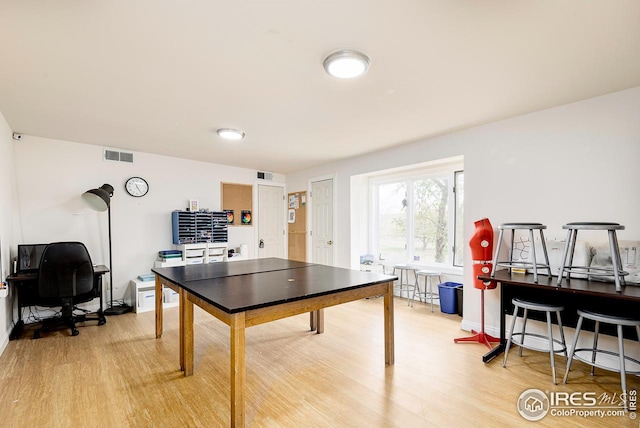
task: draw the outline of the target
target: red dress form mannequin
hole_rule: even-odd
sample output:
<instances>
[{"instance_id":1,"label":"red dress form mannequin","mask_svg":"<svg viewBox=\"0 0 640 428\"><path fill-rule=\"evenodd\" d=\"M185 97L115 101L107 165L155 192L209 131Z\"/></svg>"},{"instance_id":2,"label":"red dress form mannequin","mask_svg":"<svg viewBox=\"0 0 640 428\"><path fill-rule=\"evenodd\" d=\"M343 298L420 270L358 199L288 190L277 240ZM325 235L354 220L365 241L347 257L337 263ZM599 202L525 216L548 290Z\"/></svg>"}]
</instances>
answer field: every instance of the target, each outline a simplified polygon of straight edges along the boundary
<instances>
[{"instance_id":1,"label":"red dress form mannequin","mask_svg":"<svg viewBox=\"0 0 640 428\"><path fill-rule=\"evenodd\" d=\"M477 261L491 261L493 256L493 229L489 219L485 218L474 222L475 227L475 231L469 242L469 244L471 251L472 260Z\"/></svg>"},{"instance_id":2,"label":"red dress form mannequin","mask_svg":"<svg viewBox=\"0 0 640 428\"><path fill-rule=\"evenodd\" d=\"M487 275L491 273L492 265L494 234L492 226L488 218L484 218L475 222L475 231L469 242L472 259L474 263L473 267L474 287L483 290L496 288L497 283L493 281L484 282L476 278L480 275Z\"/></svg>"},{"instance_id":3,"label":"red dress form mannequin","mask_svg":"<svg viewBox=\"0 0 640 428\"><path fill-rule=\"evenodd\" d=\"M499 339L489 335L484 332L484 290L496 288L497 283L493 281L483 281L478 279L479 274L486 276L490 274L492 269L493 245L493 229L488 218L484 218L475 222L475 231L469 242L473 262L474 260L473 268L474 287L481 290L481 332L472 331L474 336L454 339L454 342L466 342L483 343L492 349L491 342L499 342Z\"/></svg>"}]
</instances>

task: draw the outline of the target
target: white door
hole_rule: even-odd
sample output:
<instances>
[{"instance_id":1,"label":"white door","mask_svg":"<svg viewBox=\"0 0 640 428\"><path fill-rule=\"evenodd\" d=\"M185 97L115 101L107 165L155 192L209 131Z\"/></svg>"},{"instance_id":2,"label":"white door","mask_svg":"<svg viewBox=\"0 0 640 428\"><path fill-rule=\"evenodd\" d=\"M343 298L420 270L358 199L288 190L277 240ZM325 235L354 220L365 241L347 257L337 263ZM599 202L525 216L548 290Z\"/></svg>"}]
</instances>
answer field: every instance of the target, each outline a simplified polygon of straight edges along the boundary
<instances>
[{"instance_id":1,"label":"white door","mask_svg":"<svg viewBox=\"0 0 640 428\"><path fill-rule=\"evenodd\" d=\"M285 258L285 248L284 195L284 188L276 186L258 185L258 258L273 257Z\"/></svg>"},{"instance_id":2,"label":"white door","mask_svg":"<svg viewBox=\"0 0 640 428\"><path fill-rule=\"evenodd\" d=\"M333 179L312 182L312 262L327 265L333 265Z\"/></svg>"}]
</instances>

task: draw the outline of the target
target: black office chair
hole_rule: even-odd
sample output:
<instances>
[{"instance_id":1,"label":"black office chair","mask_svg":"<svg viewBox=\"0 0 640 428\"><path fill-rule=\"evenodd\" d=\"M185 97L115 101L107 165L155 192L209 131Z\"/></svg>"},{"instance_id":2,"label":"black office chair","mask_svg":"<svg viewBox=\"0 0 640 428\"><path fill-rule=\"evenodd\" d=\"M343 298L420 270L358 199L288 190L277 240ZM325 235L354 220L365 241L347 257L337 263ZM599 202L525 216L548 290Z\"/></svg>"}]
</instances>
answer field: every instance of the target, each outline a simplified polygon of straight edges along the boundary
<instances>
[{"instance_id":1,"label":"black office chair","mask_svg":"<svg viewBox=\"0 0 640 428\"><path fill-rule=\"evenodd\" d=\"M61 307L61 316L46 320L40 329L34 332L34 338L40 338L43 331L50 330L56 325L60 324L68 326L71 330L71 336L79 335L75 323L90 320L97 320L100 326L107 321L102 313L98 313L98 317L94 318L86 317L87 311L80 315L73 314L77 304L90 301L97 297L101 298L98 283L95 279L93 265L89 254L84 244L80 242L58 242L47 245L43 252L39 266L38 287L38 306Z\"/></svg>"}]
</instances>

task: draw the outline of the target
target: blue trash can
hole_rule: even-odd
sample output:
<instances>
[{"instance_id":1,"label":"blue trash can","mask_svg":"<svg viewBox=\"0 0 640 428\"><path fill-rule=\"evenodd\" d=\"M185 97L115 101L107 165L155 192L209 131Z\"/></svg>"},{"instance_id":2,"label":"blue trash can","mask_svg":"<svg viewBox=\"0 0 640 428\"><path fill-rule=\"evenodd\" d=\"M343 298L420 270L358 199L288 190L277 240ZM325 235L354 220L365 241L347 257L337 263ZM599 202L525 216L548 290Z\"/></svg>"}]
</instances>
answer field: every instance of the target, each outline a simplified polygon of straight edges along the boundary
<instances>
[{"instance_id":1,"label":"blue trash can","mask_svg":"<svg viewBox=\"0 0 640 428\"><path fill-rule=\"evenodd\" d=\"M457 287L461 287L463 284L452 282L446 282L438 285L439 294L440 298L440 306L441 312L449 314L457 314Z\"/></svg>"}]
</instances>

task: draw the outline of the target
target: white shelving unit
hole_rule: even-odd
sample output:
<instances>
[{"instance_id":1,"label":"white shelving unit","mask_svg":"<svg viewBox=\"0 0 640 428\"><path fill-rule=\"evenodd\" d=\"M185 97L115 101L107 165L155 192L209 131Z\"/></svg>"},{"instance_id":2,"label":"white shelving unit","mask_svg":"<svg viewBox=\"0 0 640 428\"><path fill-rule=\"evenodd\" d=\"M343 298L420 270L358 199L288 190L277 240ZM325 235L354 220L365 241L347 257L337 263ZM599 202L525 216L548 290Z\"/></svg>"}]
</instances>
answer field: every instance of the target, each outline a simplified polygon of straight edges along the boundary
<instances>
[{"instance_id":1,"label":"white shelving unit","mask_svg":"<svg viewBox=\"0 0 640 428\"><path fill-rule=\"evenodd\" d=\"M219 262L227 261L227 255L228 243L223 243L206 242L204 243L181 244L176 247L182 251L182 258L186 265Z\"/></svg>"},{"instance_id":2,"label":"white shelving unit","mask_svg":"<svg viewBox=\"0 0 640 428\"><path fill-rule=\"evenodd\" d=\"M156 260L154 263L154 267L157 268L170 267L181 266L185 266L186 262L181 258L176 258L178 259L168 261Z\"/></svg>"},{"instance_id":3,"label":"white shelving unit","mask_svg":"<svg viewBox=\"0 0 640 428\"><path fill-rule=\"evenodd\" d=\"M134 312L141 313L155 310L155 281L143 281L136 279L137 280L130 280L132 293L131 299ZM177 294L172 290L167 288L163 288L163 308L176 307L179 303Z\"/></svg>"}]
</instances>

